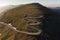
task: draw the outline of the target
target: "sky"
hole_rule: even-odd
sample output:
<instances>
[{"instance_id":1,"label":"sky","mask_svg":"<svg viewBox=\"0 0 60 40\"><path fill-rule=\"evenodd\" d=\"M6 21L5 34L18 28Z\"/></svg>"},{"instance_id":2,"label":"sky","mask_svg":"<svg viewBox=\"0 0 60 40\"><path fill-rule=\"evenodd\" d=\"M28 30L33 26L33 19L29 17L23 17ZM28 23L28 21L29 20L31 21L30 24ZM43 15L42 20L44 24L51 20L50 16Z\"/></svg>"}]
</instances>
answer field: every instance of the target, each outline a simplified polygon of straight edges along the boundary
<instances>
[{"instance_id":1,"label":"sky","mask_svg":"<svg viewBox=\"0 0 60 40\"><path fill-rule=\"evenodd\" d=\"M30 3L39 3L43 5L48 7L51 6L52 7L56 7L54 6L60 7L60 0L0 0L0 7L8 5L18 5Z\"/></svg>"}]
</instances>

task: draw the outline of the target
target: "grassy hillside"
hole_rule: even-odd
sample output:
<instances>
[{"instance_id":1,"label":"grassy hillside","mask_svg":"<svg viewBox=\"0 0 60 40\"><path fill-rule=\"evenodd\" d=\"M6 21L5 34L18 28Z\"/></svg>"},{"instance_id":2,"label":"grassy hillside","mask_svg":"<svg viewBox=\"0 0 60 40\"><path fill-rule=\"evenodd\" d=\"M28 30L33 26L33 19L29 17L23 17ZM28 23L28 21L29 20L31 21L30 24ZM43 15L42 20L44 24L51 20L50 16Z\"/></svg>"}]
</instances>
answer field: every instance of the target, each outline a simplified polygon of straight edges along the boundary
<instances>
[{"instance_id":1,"label":"grassy hillside","mask_svg":"<svg viewBox=\"0 0 60 40\"><path fill-rule=\"evenodd\" d=\"M1 19L2 21L6 23L11 23L13 26L16 27L17 29L26 31L28 28L27 28L27 25L29 21L24 20L25 17L33 17L34 15L35 17L38 16L39 17L40 15L44 15L44 19L45 19L45 16L47 18L47 16L51 17L52 15L54 15L54 14L52 14L53 12L47 8L38 3L31 3L31 4L26 4L26 5L18 6L18 7L14 8L5 12ZM21 33L14 33L14 32L11 33L10 31L6 33L6 35L4 34L5 36L1 38L1 40L36 40L37 39L30 35L22 34ZM47 23L46 22L47 22L46 20L43 21L46 25L43 26L47 26ZM42 19L37 19L38 21ZM11 34L8 34L10 32ZM46 28L44 27L43 29ZM13 38L11 39L12 36ZM55 16L52 16L55 17ZM9 36L9 35L11 35ZM31 20L30 20L31 21ZM41 22L42 22L42 21ZM40 28L40 27L39 27ZM3 30L4 31L4 30ZM14 33L14 34L13 33ZM8 36L8 37L7 36ZM13 36L14 36L14 37ZM10 38L10 39L9 39ZM40 40L40 39L39 39Z\"/></svg>"}]
</instances>

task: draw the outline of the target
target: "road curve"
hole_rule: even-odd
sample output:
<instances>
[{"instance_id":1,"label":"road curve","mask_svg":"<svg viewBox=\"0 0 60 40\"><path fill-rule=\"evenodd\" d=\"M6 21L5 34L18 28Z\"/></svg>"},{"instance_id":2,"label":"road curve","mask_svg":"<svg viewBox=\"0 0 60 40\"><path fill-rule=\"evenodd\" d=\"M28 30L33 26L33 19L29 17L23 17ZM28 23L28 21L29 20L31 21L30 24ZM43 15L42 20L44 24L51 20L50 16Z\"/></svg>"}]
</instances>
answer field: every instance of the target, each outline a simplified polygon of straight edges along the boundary
<instances>
[{"instance_id":1,"label":"road curve","mask_svg":"<svg viewBox=\"0 0 60 40\"><path fill-rule=\"evenodd\" d=\"M10 25L12 24L3 23L5 22L0 22L0 24L7 25L4 27L7 27L13 30L14 31L25 34L32 35L37 35L41 34L42 30L37 29L39 28L33 27L32 28L38 31L33 33L24 31L17 30L14 26Z\"/></svg>"}]
</instances>

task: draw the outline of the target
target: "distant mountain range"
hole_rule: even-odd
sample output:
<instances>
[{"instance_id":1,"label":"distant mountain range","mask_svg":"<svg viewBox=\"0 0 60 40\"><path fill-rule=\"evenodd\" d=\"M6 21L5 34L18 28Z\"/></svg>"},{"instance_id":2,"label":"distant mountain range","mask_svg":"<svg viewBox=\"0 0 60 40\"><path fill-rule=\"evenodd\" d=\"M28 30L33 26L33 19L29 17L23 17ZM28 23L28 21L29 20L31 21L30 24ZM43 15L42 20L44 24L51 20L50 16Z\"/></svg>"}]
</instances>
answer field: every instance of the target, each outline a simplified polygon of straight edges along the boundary
<instances>
[{"instance_id":1,"label":"distant mountain range","mask_svg":"<svg viewBox=\"0 0 60 40\"><path fill-rule=\"evenodd\" d=\"M50 8L51 10L60 14L60 7L55 7L53 8L54 7Z\"/></svg>"}]
</instances>

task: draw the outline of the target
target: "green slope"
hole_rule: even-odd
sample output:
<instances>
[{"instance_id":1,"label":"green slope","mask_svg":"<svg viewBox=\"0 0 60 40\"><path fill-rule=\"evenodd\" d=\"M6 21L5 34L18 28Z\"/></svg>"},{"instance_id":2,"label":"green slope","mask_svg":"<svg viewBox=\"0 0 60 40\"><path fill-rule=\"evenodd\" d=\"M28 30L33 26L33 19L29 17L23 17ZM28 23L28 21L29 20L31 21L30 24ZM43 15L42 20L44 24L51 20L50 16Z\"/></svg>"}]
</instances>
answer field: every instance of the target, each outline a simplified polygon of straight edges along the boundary
<instances>
[{"instance_id":1,"label":"green slope","mask_svg":"<svg viewBox=\"0 0 60 40\"><path fill-rule=\"evenodd\" d=\"M5 12L1 19L2 21L6 23L10 23L15 27L20 30L22 30L26 31L28 29L27 26L27 25L29 21L25 21L24 18L25 16L30 17L36 16L40 17L39 16L50 12L47 12L48 9L47 8L43 6L38 3L30 3L32 4L28 4L17 7L7 11L8 12ZM29 35L18 33L14 34L15 36L16 37L12 39L14 40L35 40L35 38ZM10 37L6 38L8 37L6 36L1 39L4 40L8 40L8 38L12 37L11 36L12 35L13 36L11 33L10 36ZM39 18L38 20L40 20ZM10 35L8 34L6 34L8 35ZM11 38L10 40L12 40ZM5 35L5 34L4 33L4 35Z\"/></svg>"}]
</instances>

